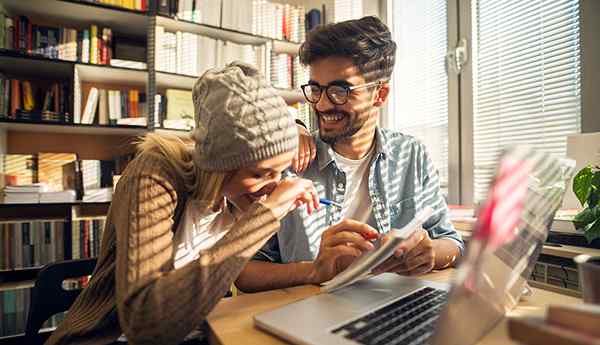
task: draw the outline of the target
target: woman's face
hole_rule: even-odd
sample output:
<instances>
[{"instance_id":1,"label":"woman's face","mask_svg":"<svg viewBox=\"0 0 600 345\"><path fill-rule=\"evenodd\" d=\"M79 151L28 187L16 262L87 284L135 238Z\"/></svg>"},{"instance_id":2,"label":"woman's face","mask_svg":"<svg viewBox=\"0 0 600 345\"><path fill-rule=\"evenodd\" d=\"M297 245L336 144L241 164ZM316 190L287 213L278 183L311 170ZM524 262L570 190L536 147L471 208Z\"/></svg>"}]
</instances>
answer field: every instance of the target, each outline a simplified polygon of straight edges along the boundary
<instances>
[{"instance_id":1,"label":"woman's face","mask_svg":"<svg viewBox=\"0 0 600 345\"><path fill-rule=\"evenodd\" d=\"M225 197L232 202L243 211L256 201L266 197L275 189L283 171L290 166L293 157L295 153L291 151L268 159L257 162L248 167L237 170L226 182L223 189Z\"/></svg>"}]
</instances>

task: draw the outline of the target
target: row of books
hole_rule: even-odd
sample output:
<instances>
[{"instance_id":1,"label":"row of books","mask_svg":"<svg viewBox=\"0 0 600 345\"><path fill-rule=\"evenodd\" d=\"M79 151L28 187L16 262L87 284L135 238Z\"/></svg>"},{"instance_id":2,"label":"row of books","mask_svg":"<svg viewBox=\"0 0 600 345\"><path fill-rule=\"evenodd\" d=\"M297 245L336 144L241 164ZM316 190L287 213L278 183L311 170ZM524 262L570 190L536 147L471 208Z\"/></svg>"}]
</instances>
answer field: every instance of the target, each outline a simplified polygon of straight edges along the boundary
<instances>
[{"instance_id":1,"label":"row of books","mask_svg":"<svg viewBox=\"0 0 600 345\"><path fill-rule=\"evenodd\" d=\"M24 333L31 299L31 289L26 289L8 290L0 291L0 337L15 335ZM64 313L54 315L43 324L42 329L56 327L64 318L66 314ZM76 282L76 285L81 285L81 283Z\"/></svg>"},{"instance_id":2,"label":"row of books","mask_svg":"<svg viewBox=\"0 0 600 345\"><path fill-rule=\"evenodd\" d=\"M1 192L5 203L34 203L73 202L80 199L86 202L105 202L111 200L112 194L113 178L122 172L129 157L119 157L114 160L77 160L76 154L66 153L40 153L36 154L8 154L2 155L1 160L3 167L2 172L6 185Z\"/></svg>"},{"instance_id":3,"label":"row of books","mask_svg":"<svg viewBox=\"0 0 600 345\"><path fill-rule=\"evenodd\" d=\"M103 4L116 7L120 7L133 10L144 11L148 9L148 0L85 0L86 2Z\"/></svg>"},{"instance_id":4,"label":"row of books","mask_svg":"<svg viewBox=\"0 0 600 345\"><path fill-rule=\"evenodd\" d=\"M9 270L33 267L39 267L52 262L65 259L64 242L65 220L36 220L34 221L8 222L0 223L0 244L2 248L0 256L0 270Z\"/></svg>"},{"instance_id":5,"label":"row of books","mask_svg":"<svg viewBox=\"0 0 600 345\"><path fill-rule=\"evenodd\" d=\"M70 88L70 84L65 81L31 80L22 80L9 78L0 73L0 116L16 119L36 120L59 121L69 122L71 117L69 108L71 96Z\"/></svg>"},{"instance_id":6,"label":"row of books","mask_svg":"<svg viewBox=\"0 0 600 345\"><path fill-rule=\"evenodd\" d=\"M298 89L304 84L308 82L309 76L308 69L301 64L298 56L292 56L288 54L272 54L271 59L269 80L273 86L280 88L289 89L293 88Z\"/></svg>"},{"instance_id":7,"label":"row of books","mask_svg":"<svg viewBox=\"0 0 600 345\"><path fill-rule=\"evenodd\" d=\"M79 30L63 27L53 27L34 24L27 16L8 17L0 14L0 36L4 37L4 41L0 43L0 48L16 50L30 54L40 55L49 58L70 61L79 61L83 63L100 64L110 64L113 56L113 36L111 28L100 28L96 25L91 25L89 29Z\"/></svg>"},{"instance_id":8,"label":"row of books","mask_svg":"<svg viewBox=\"0 0 600 345\"><path fill-rule=\"evenodd\" d=\"M158 0L157 4L159 13L167 16L176 17L183 20L200 23L277 39L298 42L304 41L305 35L305 12L304 7L261 0L242 1L232 0Z\"/></svg>"},{"instance_id":9,"label":"row of books","mask_svg":"<svg viewBox=\"0 0 600 345\"><path fill-rule=\"evenodd\" d=\"M73 259L80 259L97 257L100 251L100 247L105 223L105 217L98 218L74 220L73 219L71 231L71 253Z\"/></svg>"},{"instance_id":10,"label":"row of books","mask_svg":"<svg viewBox=\"0 0 600 345\"><path fill-rule=\"evenodd\" d=\"M75 114L75 123L109 125L132 125L147 126L146 94L136 89L122 89L110 90L91 87L87 97L83 111L80 117Z\"/></svg>"},{"instance_id":11,"label":"row of books","mask_svg":"<svg viewBox=\"0 0 600 345\"><path fill-rule=\"evenodd\" d=\"M170 33L160 26L156 26L156 70L165 72L196 76L203 74L207 69L219 66L224 66L228 63L235 60L243 61L256 66L266 73L271 49L269 44L255 46L238 44L232 42L219 40L204 36L180 31Z\"/></svg>"}]
</instances>

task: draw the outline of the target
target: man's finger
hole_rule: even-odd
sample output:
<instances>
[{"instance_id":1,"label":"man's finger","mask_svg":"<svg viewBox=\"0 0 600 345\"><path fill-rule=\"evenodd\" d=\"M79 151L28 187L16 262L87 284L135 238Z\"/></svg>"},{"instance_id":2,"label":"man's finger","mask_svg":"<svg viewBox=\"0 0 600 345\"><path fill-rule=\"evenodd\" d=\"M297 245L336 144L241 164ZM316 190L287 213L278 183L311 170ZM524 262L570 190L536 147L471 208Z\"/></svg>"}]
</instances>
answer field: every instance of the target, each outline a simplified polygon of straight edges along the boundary
<instances>
[{"instance_id":1,"label":"man's finger","mask_svg":"<svg viewBox=\"0 0 600 345\"><path fill-rule=\"evenodd\" d=\"M408 253L409 252L414 248L427 236L427 232L423 229L418 229L399 245L398 249L401 249L404 253Z\"/></svg>"},{"instance_id":2,"label":"man's finger","mask_svg":"<svg viewBox=\"0 0 600 345\"><path fill-rule=\"evenodd\" d=\"M342 231L344 232L339 232L330 237L325 240L325 246L330 247L334 247L341 244L351 244L357 248L361 249L363 251L369 251L374 249L374 246L371 242L367 241L359 234L347 231Z\"/></svg>"}]
</instances>

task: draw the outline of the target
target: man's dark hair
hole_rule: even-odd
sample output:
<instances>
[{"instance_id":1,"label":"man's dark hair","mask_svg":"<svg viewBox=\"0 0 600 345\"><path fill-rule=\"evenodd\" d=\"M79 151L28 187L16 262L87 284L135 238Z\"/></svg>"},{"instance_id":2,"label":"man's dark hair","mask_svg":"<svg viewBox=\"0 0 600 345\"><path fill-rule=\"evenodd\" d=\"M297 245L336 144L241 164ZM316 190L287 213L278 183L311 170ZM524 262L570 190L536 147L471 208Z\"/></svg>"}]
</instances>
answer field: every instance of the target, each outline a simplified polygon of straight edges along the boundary
<instances>
[{"instance_id":1,"label":"man's dark hair","mask_svg":"<svg viewBox=\"0 0 600 345\"><path fill-rule=\"evenodd\" d=\"M301 63L307 66L320 59L334 56L350 58L362 73L366 81L386 80L390 79L395 61L396 44L392 39L389 29L378 17L368 16L360 19L344 21L339 23L329 24L317 27L307 35L306 41L300 47L299 54Z\"/></svg>"}]
</instances>

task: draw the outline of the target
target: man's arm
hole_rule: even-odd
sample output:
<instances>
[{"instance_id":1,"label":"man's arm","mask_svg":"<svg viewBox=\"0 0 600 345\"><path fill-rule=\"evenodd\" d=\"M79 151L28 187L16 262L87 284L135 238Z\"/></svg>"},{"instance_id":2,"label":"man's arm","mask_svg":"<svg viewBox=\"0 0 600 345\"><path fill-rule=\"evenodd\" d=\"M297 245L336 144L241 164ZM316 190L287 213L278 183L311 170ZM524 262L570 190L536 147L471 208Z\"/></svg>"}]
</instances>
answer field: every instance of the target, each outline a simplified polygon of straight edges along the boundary
<instances>
[{"instance_id":1,"label":"man's arm","mask_svg":"<svg viewBox=\"0 0 600 345\"><path fill-rule=\"evenodd\" d=\"M305 284L318 284L329 280L345 269L358 257L364 252L375 249L373 244L364 238L378 236L377 231L366 224L347 219L330 227L322 235L318 255L315 261L280 264L281 260L276 236L273 236L254 258L254 260L248 263L236 280L236 286L243 292L254 292L271 289L276 289Z\"/></svg>"},{"instance_id":2,"label":"man's arm","mask_svg":"<svg viewBox=\"0 0 600 345\"><path fill-rule=\"evenodd\" d=\"M238 277L235 283L236 287L242 291L248 293L275 289L279 289L294 286L303 285L312 283L310 275L312 268L312 262L303 262L283 264L256 260L252 260L245 267Z\"/></svg>"}]
</instances>

